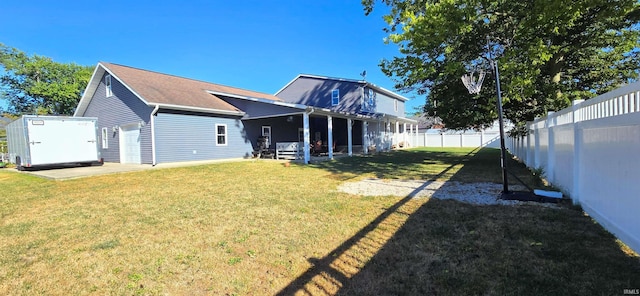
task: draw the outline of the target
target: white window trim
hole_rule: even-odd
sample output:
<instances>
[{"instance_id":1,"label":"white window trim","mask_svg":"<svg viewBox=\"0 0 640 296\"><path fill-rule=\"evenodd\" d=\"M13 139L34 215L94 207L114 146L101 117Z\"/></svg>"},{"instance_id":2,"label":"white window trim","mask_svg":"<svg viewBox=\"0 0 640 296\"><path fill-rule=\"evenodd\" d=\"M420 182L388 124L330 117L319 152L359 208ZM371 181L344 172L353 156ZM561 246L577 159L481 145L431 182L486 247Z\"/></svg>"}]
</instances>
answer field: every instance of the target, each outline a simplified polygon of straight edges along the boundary
<instances>
[{"instance_id":1,"label":"white window trim","mask_svg":"<svg viewBox=\"0 0 640 296\"><path fill-rule=\"evenodd\" d=\"M216 146L227 146L228 144L228 131L227 124L215 124L215 140ZM218 133L219 129L217 129L221 126L224 126L224 134L220 134ZM222 143L222 144L218 142L218 137L220 136L224 136L224 143Z\"/></svg>"},{"instance_id":2,"label":"white window trim","mask_svg":"<svg viewBox=\"0 0 640 296\"><path fill-rule=\"evenodd\" d=\"M338 105L340 101L340 96L339 89L333 89L331 93L331 105L334 106ZM337 100L337 102L334 102L334 96ZM336 94L335 96L333 95Z\"/></svg>"},{"instance_id":3,"label":"white window trim","mask_svg":"<svg viewBox=\"0 0 640 296\"><path fill-rule=\"evenodd\" d=\"M108 149L108 136L109 134L108 129L107 127L103 127L102 130L102 135L101 133L102 139L102 149Z\"/></svg>"},{"instance_id":4,"label":"white window trim","mask_svg":"<svg viewBox=\"0 0 640 296\"><path fill-rule=\"evenodd\" d=\"M112 87L112 81L110 73L105 76L106 98L107 97L113 96Z\"/></svg>"},{"instance_id":5,"label":"white window trim","mask_svg":"<svg viewBox=\"0 0 640 296\"><path fill-rule=\"evenodd\" d=\"M263 137L267 137L267 142L266 144L268 149L271 145L272 131L271 126L262 126L261 131L261 133ZM265 130L266 129L268 129L268 136L266 135Z\"/></svg>"}]
</instances>

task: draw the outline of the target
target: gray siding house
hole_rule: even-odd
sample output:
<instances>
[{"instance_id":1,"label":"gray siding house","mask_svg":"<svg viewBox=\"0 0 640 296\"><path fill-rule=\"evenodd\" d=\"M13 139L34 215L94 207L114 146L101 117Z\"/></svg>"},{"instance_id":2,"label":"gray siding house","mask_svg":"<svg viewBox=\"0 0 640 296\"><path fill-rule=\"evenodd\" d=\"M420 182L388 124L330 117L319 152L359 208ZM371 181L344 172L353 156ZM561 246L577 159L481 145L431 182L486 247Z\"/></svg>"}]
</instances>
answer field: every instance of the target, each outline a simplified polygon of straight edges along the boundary
<instances>
[{"instance_id":1,"label":"gray siding house","mask_svg":"<svg viewBox=\"0 0 640 296\"><path fill-rule=\"evenodd\" d=\"M271 95L184 78L115 64L100 62L97 66L74 115L97 117L100 131L102 155L105 161L110 162L155 164L169 162L237 158L250 157L254 149L243 119L247 113L222 99L220 93L232 96L261 98L268 101L282 101L276 97Z\"/></svg>"},{"instance_id":2,"label":"gray siding house","mask_svg":"<svg viewBox=\"0 0 640 296\"><path fill-rule=\"evenodd\" d=\"M405 103L408 99L400 95L363 80L356 80L305 74L300 74L276 93L277 97L287 102L328 110L335 117L355 120L351 124L356 134L363 135L353 140L354 145L362 147L363 152L367 153L371 149L383 151L396 147L406 146L408 142L407 137L414 136L417 132L417 121L405 117ZM328 124L326 115L321 114L315 114L312 120L312 125L322 132L311 133L315 140L325 140L329 135L322 131L322 127ZM335 128L343 126L342 122L332 123L334 134L333 140L339 145L345 143L347 133Z\"/></svg>"},{"instance_id":3,"label":"gray siding house","mask_svg":"<svg viewBox=\"0 0 640 296\"><path fill-rule=\"evenodd\" d=\"M405 98L367 83L359 84L344 80L340 83L312 85L305 91L295 80L279 92L278 96L190 79L111 63L99 62L73 116L97 117L100 132L101 154L106 162L154 164L185 161L243 158L250 158L258 148L259 138L266 138L268 147L273 150L287 152L294 150L293 157L308 163L313 152L312 139L324 140L325 147L337 147L351 155L356 148L367 154L369 146L387 150L400 140L398 123L403 123L406 137L406 123L414 124L411 120L396 115L403 114ZM333 157L334 149L327 149L329 158ZM324 94L323 88L329 89L329 95ZM399 108L392 111L387 105Z\"/></svg>"}]
</instances>

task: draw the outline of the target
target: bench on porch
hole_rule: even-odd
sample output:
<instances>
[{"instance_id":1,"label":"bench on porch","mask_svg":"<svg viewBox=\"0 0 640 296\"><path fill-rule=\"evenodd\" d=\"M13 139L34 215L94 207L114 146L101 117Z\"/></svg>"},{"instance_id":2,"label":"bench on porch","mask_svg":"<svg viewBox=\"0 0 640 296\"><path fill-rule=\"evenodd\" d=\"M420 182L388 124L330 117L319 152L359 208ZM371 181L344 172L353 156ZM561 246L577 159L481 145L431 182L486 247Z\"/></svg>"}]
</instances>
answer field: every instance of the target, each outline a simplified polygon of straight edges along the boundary
<instances>
[{"instance_id":1,"label":"bench on porch","mask_svg":"<svg viewBox=\"0 0 640 296\"><path fill-rule=\"evenodd\" d=\"M302 142L276 142L276 159L285 159L292 160L303 159L304 155L304 149L303 151L304 143Z\"/></svg>"}]
</instances>

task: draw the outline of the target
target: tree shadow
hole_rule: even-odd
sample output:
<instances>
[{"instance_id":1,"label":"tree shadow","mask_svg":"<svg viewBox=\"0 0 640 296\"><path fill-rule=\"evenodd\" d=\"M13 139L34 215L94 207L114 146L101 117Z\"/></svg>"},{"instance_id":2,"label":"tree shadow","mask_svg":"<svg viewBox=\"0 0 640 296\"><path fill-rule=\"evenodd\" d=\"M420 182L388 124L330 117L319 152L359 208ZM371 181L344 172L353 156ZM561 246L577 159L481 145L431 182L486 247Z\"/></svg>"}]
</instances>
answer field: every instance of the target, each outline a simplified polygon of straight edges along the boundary
<instances>
[{"instance_id":1,"label":"tree shadow","mask_svg":"<svg viewBox=\"0 0 640 296\"><path fill-rule=\"evenodd\" d=\"M351 271L357 271L361 265L365 264L358 255L354 255L353 252L359 252L367 254L372 254L382 247L388 238L382 229L397 228L398 219L394 219L396 215L403 206L413 199L416 194L427 187L430 182L425 182L411 193L387 209L367 225L323 258L310 258L310 262L313 266L277 294L278 295L291 295L301 290L302 291L311 294L321 293L329 295L335 286L342 286L355 274ZM387 157L380 157L383 158L365 162L360 166L354 166L354 162L347 160L345 162L335 161L324 167L333 172L365 173L378 170L380 165L391 159ZM455 161L438 174L443 175L460 163ZM412 158L398 157L399 163L405 163ZM336 260L344 262L346 266L338 267L334 264ZM467 155L470 155L477 150L474 150Z\"/></svg>"},{"instance_id":2,"label":"tree shadow","mask_svg":"<svg viewBox=\"0 0 640 296\"><path fill-rule=\"evenodd\" d=\"M467 295L471 294L534 295L622 294L623 290L640 287L640 263L637 257L623 251L614 237L580 211L570 207L552 208L535 205L508 206L492 205L479 206L451 200L425 199L414 198L417 192L431 185L432 181L427 182L386 210L354 235L323 257L310 259L311 267L276 295L306 294L311 295ZM454 176L478 172L478 166L489 159L499 167L499 152L484 155L475 150L466 155L453 156L441 154L449 165L430 179L435 179L446 174L462 163L466 164ZM335 173L361 173L378 172L380 161L366 160L363 164L343 163L326 164L326 169ZM411 154L399 154L394 164L408 162L403 157ZM383 177L392 174L388 168L378 175Z\"/></svg>"}]
</instances>

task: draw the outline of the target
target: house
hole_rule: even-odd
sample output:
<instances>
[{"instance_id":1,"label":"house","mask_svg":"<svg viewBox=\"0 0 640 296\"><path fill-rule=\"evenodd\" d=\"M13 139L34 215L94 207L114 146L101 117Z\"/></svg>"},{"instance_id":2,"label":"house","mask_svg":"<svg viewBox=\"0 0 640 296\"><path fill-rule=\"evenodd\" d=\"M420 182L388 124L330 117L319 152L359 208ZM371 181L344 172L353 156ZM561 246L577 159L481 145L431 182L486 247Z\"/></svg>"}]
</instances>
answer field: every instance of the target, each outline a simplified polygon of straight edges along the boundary
<instances>
[{"instance_id":1,"label":"house","mask_svg":"<svg viewBox=\"0 0 640 296\"><path fill-rule=\"evenodd\" d=\"M366 81L305 74L300 74L275 94L286 102L309 106L321 111L311 115L310 128L316 132L311 132L313 141L322 141L335 142L336 146L361 147L363 153L368 153L370 149L385 151L395 147L407 146L409 137L417 133L417 121L405 117L405 103L409 99ZM363 135L360 137L353 137L353 135ZM329 130L334 130L332 136Z\"/></svg>"},{"instance_id":2,"label":"house","mask_svg":"<svg viewBox=\"0 0 640 296\"><path fill-rule=\"evenodd\" d=\"M280 92L278 96L160 73L111 63L99 62L73 116L98 117L101 145L101 154L105 161L110 162L155 164L172 162L219 159L251 158L258 147L260 138L266 139L267 148L281 152L285 156L293 156L284 152L295 150L293 157L309 162L312 151L310 135L319 131L329 145L334 134L351 156L355 145L365 146L364 153L369 142L377 141L391 147L393 139L400 140L399 127L375 128L386 132L375 134L370 126L382 123L411 122L410 120L400 121L401 117L353 109L327 108L321 107L322 98L318 97L316 104L305 104L305 100L296 101L290 92L284 90L298 83L292 82ZM342 100L337 106L345 106L356 98L344 89L343 94L328 98ZM333 117L339 125L332 130L331 125ZM374 89L371 84L370 89L383 93L381 88ZM325 122L324 128L316 125L321 121ZM333 149L328 149L328 156L332 157ZM404 102L399 96L397 105Z\"/></svg>"}]
</instances>

